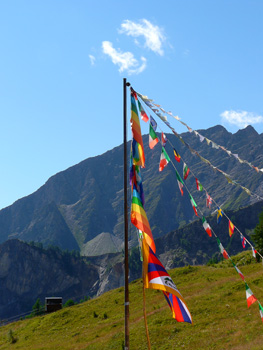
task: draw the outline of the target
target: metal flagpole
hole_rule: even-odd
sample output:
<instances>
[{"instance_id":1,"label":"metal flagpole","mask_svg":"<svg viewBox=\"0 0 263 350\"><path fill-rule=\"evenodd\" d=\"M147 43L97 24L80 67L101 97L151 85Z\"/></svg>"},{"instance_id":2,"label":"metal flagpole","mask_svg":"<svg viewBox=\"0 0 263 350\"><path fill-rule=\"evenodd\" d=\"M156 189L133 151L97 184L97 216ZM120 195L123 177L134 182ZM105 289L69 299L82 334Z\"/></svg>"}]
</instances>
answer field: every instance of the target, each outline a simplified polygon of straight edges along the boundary
<instances>
[{"instance_id":1,"label":"metal flagpole","mask_svg":"<svg viewBox=\"0 0 263 350\"><path fill-rule=\"evenodd\" d=\"M125 318L125 350L129 350L129 283L128 279L129 275L128 256L128 204L127 199L128 195L127 176L127 99L126 88L131 85L126 82L126 77L123 80L123 133L124 155L124 249L125 257L124 261L125 271Z\"/></svg>"}]
</instances>

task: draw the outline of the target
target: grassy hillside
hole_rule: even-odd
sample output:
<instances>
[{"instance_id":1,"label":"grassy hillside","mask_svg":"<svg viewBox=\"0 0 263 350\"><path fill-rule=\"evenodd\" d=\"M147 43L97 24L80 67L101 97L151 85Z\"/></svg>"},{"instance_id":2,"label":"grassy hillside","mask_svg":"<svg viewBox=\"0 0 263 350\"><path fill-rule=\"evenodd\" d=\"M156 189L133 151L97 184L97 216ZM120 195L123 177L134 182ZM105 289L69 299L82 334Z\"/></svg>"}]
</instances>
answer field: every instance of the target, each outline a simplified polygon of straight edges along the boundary
<instances>
[{"instance_id":1,"label":"grassy hillside","mask_svg":"<svg viewBox=\"0 0 263 350\"><path fill-rule=\"evenodd\" d=\"M197 350L212 349L216 350L229 349L235 350L262 349L263 339L263 325L259 315L258 303L254 303L248 310L246 300L244 283L227 260L216 265L178 268L170 271L172 278L186 300L193 317L194 325L178 323L171 317L171 312L161 292L150 290L146 290L146 298L149 329L152 349L193 349ZM55 313L17 322L0 328L0 349L62 349L95 349L113 350L123 349L124 329L124 296L123 287L106 293L100 297L78 305L67 308ZM138 350L147 349L142 308L142 280L136 280L130 284L130 349ZM245 276L247 282L256 297L263 303L263 266L253 261L247 265L251 260L251 252L244 252L235 258L235 262ZM11 344L10 339L10 330L12 330L15 343Z\"/></svg>"}]
</instances>

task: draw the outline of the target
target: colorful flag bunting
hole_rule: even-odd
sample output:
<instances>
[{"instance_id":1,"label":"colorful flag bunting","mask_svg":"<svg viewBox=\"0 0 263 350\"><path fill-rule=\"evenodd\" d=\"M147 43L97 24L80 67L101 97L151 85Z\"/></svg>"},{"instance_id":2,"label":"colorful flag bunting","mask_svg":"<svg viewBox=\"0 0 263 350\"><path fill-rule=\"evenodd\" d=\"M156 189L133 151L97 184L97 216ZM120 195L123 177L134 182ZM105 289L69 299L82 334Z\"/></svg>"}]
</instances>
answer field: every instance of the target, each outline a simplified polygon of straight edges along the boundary
<instances>
[{"instance_id":1,"label":"colorful flag bunting","mask_svg":"<svg viewBox=\"0 0 263 350\"><path fill-rule=\"evenodd\" d=\"M251 290L247 284L248 283L245 283L246 289L246 294L247 304L249 308L253 303L257 301L257 300Z\"/></svg>"},{"instance_id":2,"label":"colorful flag bunting","mask_svg":"<svg viewBox=\"0 0 263 350\"><path fill-rule=\"evenodd\" d=\"M240 238L241 236L241 240L242 246L244 249L246 245L246 240L244 236L241 234Z\"/></svg>"},{"instance_id":3,"label":"colorful flag bunting","mask_svg":"<svg viewBox=\"0 0 263 350\"><path fill-rule=\"evenodd\" d=\"M259 308L260 316L263 322L263 309L260 303L259 304Z\"/></svg>"},{"instance_id":4,"label":"colorful flag bunting","mask_svg":"<svg viewBox=\"0 0 263 350\"><path fill-rule=\"evenodd\" d=\"M183 187L184 183L176 169L175 168L178 185L181 193L182 196L183 194Z\"/></svg>"},{"instance_id":5,"label":"colorful flag bunting","mask_svg":"<svg viewBox=\"0 0 263 350\"><path fill-rule=\"evenodd\" d=\"M199 191L203 191L203 187L197 178L195 178L197 187L198 192Z\"/></svg>"},{"instance_id":6,"label":"colorful flag bunting","mask_svg":"<svg viewBox=\"0 0 263 350\"><path fill-rule=\"evenodd\" d=\"M145 165L145 159L144 150L141 132L140 123L138 115L138 113L136 105L135 98L137 99L136 93L132 89L131 92L131 119L130 119L133 138L132 144L133 160L134 164L137 165L144 167Z\"/></svg>"},{"instance_id":7,"label":"colorful flag bunting","mask_svg":"<svg viewBox=\"0 0 263 350\"><path fill-rule=\"evenodd\" d=\"M177 162L180 162L181 157L178 152L174 149L173 148L174 152L174 155Z\"/></svg>"},{"instance_id":8,"label":"colorful flag bunting","mask_svg":"<svg viewBox=\"0 0 263 350\"><path fill-rule=\"evenodd\" d=\"M222 209L218 207L217 216L217 223L219 224L223 216L223 214Z\"/></svg>"},{"instance_id":9,"label":"colorful flag bunting","mask_svg":"<svg viewBox=\"0 0 263 350\"><path fill-rule=\"evenodd\" d=\"M190 195L192 194L189 194L191 203L192 206L196 216L199 216L197 212L197 206L192 196Z\"/></svg>"},{"instance_id":10,"label":"colorful flag bunting","mask_svg":"<svg viewBox=\"0 0 263 350\"><path fill-rule=\"evenodd\" d=\"M155 254L143 238L142 246L143 244L143 277L145 288L155 289L163 291L165 294L166 299L173 313L173 317L179 322L185 322L192 323L192 318L190 313L183 298L170 276L167 272L164 267Z\"/></svg>"},{"instance_id":11,"label":"colorful flag bunting","mask_svg":"<svg viewBox=\"0 0 263 350\"><path fill-rule=\"evenodd\" d=\"M157 124L155 120L151 115L150 118L150 124L151 124L154 131L156 131L157 127Z\"/></svg>"},{"instance_id":12,"label":"colorful flag bunting","mask_svg":"<svg viewBox=\"0 0 263 350\"><path fill-rule=\"evenodd\" d=\"M217 237L217 241L219 248L219 249L221 253L225 259L229 259L228 255L226 251L218 238Z\"/></svg>"},{"instance_id":13,"label":"colorful flag bunting","mask_svg":"<svg viewBox=\"0 0 263 350\"><path fill-rule=\"evenodd\" d=\"M211 209L212 199L210 195L206 192L206 206L210 209Z\"/></svg>"},{"instance_id":14,"label":"colorful flag bunting","mask_svg":"<svg viewBox=\"0 0 263 350\"><path fill-rule=\"evenodd\" d=\"M155 145L159 142L159 140L150 122L149 127L149 146L152 150L153 149Z\"/></svg>"},{"instance_id":15,"label":"colorful flag bunting","mask_svg":"<svg viewBox=\"0 0 263 350\"><path fill-rule=\"evenodd\" d=\"M161 137L162 143L162 145L164 148L167 142L167 138L166 135L162 132Z\"/></svg>"},{"instance_id":16,"label":"colorful flag bunting","mask_svg":"<svg viewBox=\"0 0 263 350\"><path fill-rule=\"evenodd\" d=\"M187 166L186 163L183 163L183 176L184 180L186 180L189 174L190 170Z\"/></svg>"},{"instance_id":17,"label":"colorful flag bunting","mask_svg":"<svg viewBox=\"0 0 263 350\"><path fill-rule=\"evenodd\" d=\"M163 171L164 167L168 166L167 165L170 161L170 159L167 153L164 148L163 146L162 149L161 156L160 158L159 171Z\"/></svg>"},{"instance_id":18,"label":"colorful flag bunting","mask_svg":"<svg viewBox=\"0 0 263 350\"><path fill-rule=\"evenodd\" d=\"M252 253L254 258L256 258L256 253L257 253L256 249L252 246Z\"/></svg>"},{"instance_id":19,"label":"colorful flag bunting","mask_svg":"<svg viewBox=\"0 0 263 350\"><path fill-rule=\"evenodd\" d=\"M212 237L212 233L210 225L208 224L205 218L206 217L202 217L202 220L203 226L205 230L210 237Z\"/></svg>"},{"instance_id":20,"label":"colorful flag bunting","mask_svg":"<svg viewBox=\"0 0 263 350\"><path fill-rule=\"evenodd\" d=\"M148 122L149 118L143 108L139 100L138 99L138 104L140 112L141 118L144 122Z\"/></svg>"},{"instance_id":21,"label":"colorful flag bunting","mask_svg":"<svg viewBox=\"0 0 263 350\"><path fill-rule=\"evenodd\" d=\"M142 201L140 195L134 186L133 191L132 201L131 212L131 220L132 224L140 230L145 233L145 238L147 242L151 248L154 252L156 251L153 237L146 213L143 207Z\"/></svg>"},{"instance_id":22,"label":"colorful flag bunting","mask_svg":"<svg viewBox=\"0 0 263 350\"><path fill-rule=\"evenodd\" d=\"M233 235L235 227L233 223L229 220L229 233L230 237Z\"/></svg>"}]
</instances>

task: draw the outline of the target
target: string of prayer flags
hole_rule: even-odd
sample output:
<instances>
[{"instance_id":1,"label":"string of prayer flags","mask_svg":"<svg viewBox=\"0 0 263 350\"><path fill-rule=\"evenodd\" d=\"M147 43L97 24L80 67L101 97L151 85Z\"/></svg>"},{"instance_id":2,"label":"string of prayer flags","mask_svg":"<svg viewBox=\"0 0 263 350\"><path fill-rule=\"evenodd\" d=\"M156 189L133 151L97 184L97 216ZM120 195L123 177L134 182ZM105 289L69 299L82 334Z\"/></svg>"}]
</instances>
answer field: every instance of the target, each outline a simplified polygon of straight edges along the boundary
<instances>
[{"instance_id":1,"label":"string of prayer flags","mask_svg":"<svg viewBox=\"0 0 263 350\"><path fill-rule=\"evenodd\" d=\"M203 191L203 187L200 182L197 178L195 178L197 187L198 192L199 191Z\"/></svg>"},{"instance_id":2,"label":"string of prayer flags","mask_svg":"<svg viewBox=\"0 0 263 350\"><path fill-rule=\"evenodd\" d=\"M132 153L133 163L140 166L144 167L145 165L145 159L143 143L142 138L140 125L137 108L136 104L135 99L137 99L137 95L133 89L131 89L131 119L130 119L133 138L132 145Z\"/></svg>"},{"instance_id":3,"label":"string of prayer flags","mask_svg":"<svg viewBox=\"0 0 263 350\"><path fill-rule=\"evenodd\" d=\"M211 209L212 199L210 195L206 192L206 206L210 209Z\"/></svg>"},{"instance_id":4,"label":"string of prayer flags","mask_svg":"<svg viewBox=\"0 0 263 350\"><path fill-rule=\"evenodd\" d=\"M159 140L155 131L150 122L149 124L149 146L152 150L153 149L155 145L159 142Z\"/></svg>"},{"instance_id":5,"label":"string of prayer flags","mask_svg":"<svg viewBox=\"0 0 263 350\"><path fill-rule=\"evenodd\" d=\"M192 206L196 216L199 216L197 212L197 206L192 196L190 195L192 194L189 194L191 203Z\"/></svg>"},{"instance_id":6,"label":"string of prayer flags","mask_svg":"<svg viewBox=\"0 0 263 350\"><path fill-rule=\"evenodd\" d=\"M165 134L162 132L161 136L162 146L165 147L167 142L167 138Z\"/></svg>"},{"instance_id":7,"label":"string of prayer flags","mask_svg":"<svg viewBox=\"0 0 263 350\"><path fill-rule=\"evenodd\" d=\"M164 267L151 248L147 243L144 238L142 243L143 259L143 279L145 288L154 289L160 290L164 292L167 302L173 313L175 319L180 322L185 322L192 323L192 318L189 310L186 305L186 303L183 298L170 276Z\"/></svg>"},{"instance_id":8,"label":"string of prayer flags","mask_svg":"<svg viewBox=\"0 0 263 350\"><path fill-rule=\"evenodd\" d=\"M141 117L141 118L144 122L148 122L149 118L144 110L142 105L141 104L139 100L138 99L138 104Z\"/></svg>"},{"instance_id":9,"label":"string of prayer flags","mask_svg":"<svg viewBox=\"0 0 263 350\"><path fill-rule=\"evenodd\" d=\"M221 208L218 208L217 213L217 224L219 224L223 216L223 213Z\"/></svg>"},{"instance_id":10,"label":"string of prayer flags","mask_svg":"<svg viewBox=\"0 0 263 350\"><path fill-rule=\"evenodd\" d=\"M186 164L187 163L183 163L183 176L184 180L186 180L190 172L190 170Z\"/></svg>"},{"instance_id":11,"label":"string of prayer flags","mask_svg":"<svg viewBox=\"0 0 263 350\"><path fill-rule=\"evenodd\" d=\"M203 226L205 230L209 236L210 237L212 237L212 233L210 225L208 224L205 218L206 217L202 217L202 220Z\"/></svg>"},{"instance_id":12,"label":"string of prayer flags","mask_svg":"<svg viewBox=\"0 0 263 350\"><path fill-rule=\"evenodd\" d=\"M260 316L262 320L263 323L263 309L260 303L259 304L259 308Z\"/></svg>"},{"instance_id":13,"label":"string of prayer flags","mask_svg":"<svg viewBox=\"0 0 263 350\"><path fill-rule=\"evenodd\" d=\"M145 234L145 239L150 247L155 252L156 250L154 241L150 226L148 221L146 213L143 207L142 201L140 195L137 191L135 187L133 189L132 195L131 216L131 221L134 226Z\"/></svg>"},{"instance_id":14,"label":"string of prayer flags","mask_svg":"<svg viewBox=\"0 0 263 350\"><path fill-rule=\"evenodd\" d=\"M245 248L246 244L246 240L244 236L242 234L240 235L241 239L242 247Z\"/></svg>"},{"instance_id":15,"label":"string of prayer flags","mask_svg":"<svg viewBox=\"0 0 263 350\"><path fill-rule=\"evenodd\" d=\"M248 308L255 302L257 301L257 300L251 290L247 284L248 283L245 283L246 289L246 297Z\"/></svg>"},{"instance_id":16,"label":"string of prayer flags","mask_svg":"<svg viewBox=\"0 0 263 350\"><path fill-rule=\"evenodd\" d=\"M229 233L230 237L233 235L235 227L233 223L229 220Z\"/></svg>"},{"instance_id":17,"label":"string of prayer flags","mask_svg":"<svg viewBox=\"0 0 263 350\"><path fill-rule=\"evenodd\" d=\"M176 161L180 163L181 157L177 151L173 148L174 154Z\"/></svg>"},{"instance_id":18,"label":"string of prayer flags","mask_svg":"<svg viewBox=\"0 0 263 350\"><path fill-rule=\"evenodd\" d=\"M183 196L183 185L184 185L183 181L180 176L176 169L175 168L177 180L180 191L182 196Z\"/></svg>"},{"instance_id":19,"label":"string of prayer flags","mask_svg":"<svg viewBox=\"0 0 263 350\"><path fill-rule=\"evenodd\" d=\"M170 161L170 159L164 147L162 147L162 150L160 159L159 170L160 172L163 171L164 167L168 166L167 165Z\"/></svg>"},{"instance_id":20,"label":"string of prayer flags","mask_svg":"<svg viewBox=\"0 0 263 350\"><path fill-rule=\"evenodd\" d=\"M232 263L234 267L244 282L245 279L243 274L242 273L234 263L232 260Z\"/></svg>"},{"instance_id":21,"label":"string of prayer flags","mask_svg":"<svg viewBox=\"0 0 263 350\"><path fill-rule=\"evenodd\" d=\"M221 253L225 259L229 259L229 257L226 251L218 238L217 237L217 241L219 248L219 249Z\"/></svg>"}]
</instances>

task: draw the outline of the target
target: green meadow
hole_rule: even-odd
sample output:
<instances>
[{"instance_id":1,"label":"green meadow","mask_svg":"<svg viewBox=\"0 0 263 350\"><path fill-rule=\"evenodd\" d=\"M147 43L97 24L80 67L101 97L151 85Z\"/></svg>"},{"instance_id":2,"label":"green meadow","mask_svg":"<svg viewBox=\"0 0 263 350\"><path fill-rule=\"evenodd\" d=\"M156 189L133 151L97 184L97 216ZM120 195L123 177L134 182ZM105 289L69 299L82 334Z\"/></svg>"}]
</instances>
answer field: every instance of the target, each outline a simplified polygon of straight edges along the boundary
<instances>
[{"instance_id":1,"label":"green meadow","mask_svg":"<svg viewBox=\"0 0 263 350\"><path fill-rule=\"evenodd\" d=\"M206 349L263 350L263 323L260 317L258 302L254 303L249 309L247 306L245 288L245 284L229 261L224 261L217 264L206 266L190 266L169 270L170 274L185 300L192 315L194 324L179 323L174 320L162 292L154 290L146 290L146 300L147 318L152 350L181 349L202 350ZM12 349L43 350L52 349L69 350L78 349L97 350L124 349L124 289L120 288L108 292L99 297L77 305L65 308L55 313L18 321L0 328L0 349ZM139 350L147 349L143 314L142 279L131 282L129 286L130 296L130 349ZM243 273L250 288L259 301L263 304L263 267L261 263L256 263L249 252L243 252L232 259Z\"/></svg>"}]
</instances>

